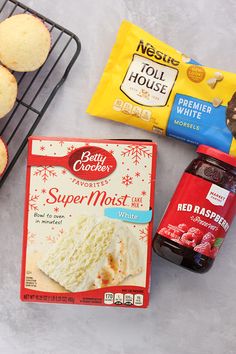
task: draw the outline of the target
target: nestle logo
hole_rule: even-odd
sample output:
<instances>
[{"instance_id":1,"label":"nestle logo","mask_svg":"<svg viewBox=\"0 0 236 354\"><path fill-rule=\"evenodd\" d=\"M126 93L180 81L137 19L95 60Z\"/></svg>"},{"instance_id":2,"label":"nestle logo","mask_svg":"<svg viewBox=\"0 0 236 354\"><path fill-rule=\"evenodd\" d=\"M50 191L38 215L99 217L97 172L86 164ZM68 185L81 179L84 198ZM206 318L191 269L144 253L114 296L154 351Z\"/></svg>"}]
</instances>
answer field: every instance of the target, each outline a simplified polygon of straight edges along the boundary
<instances>
[{"instance_id":1,"label":"nestle logo","mask_svg":"<svg viewBox=\"0 0 236 354\"><path fill-rule=\"evenodd\" d=\"M164 63L171 64L174 66L177 66L181 63L172 57L167 54L166 54L161 51L156 49L152 44L148 43L145 44L143 40L140 40L140 41L136 50L137 52L141 51L142 54L145 54L158 60L162 60Z\"/></svg>"},{"instance_id":2,"label":"nestle logo","mask_svg":"<svg viewBox=\"0 0 236 354\"><path fill-rule=\"evenodd\" d=\"M104 178L110 175L115 169L117 164L115 159L113 155L104 149L99 147L93 146L85 146L74 151L69 157L69 167L72 173L81 179L88 180L96 180Z\"/></svg>"}]
</instances>

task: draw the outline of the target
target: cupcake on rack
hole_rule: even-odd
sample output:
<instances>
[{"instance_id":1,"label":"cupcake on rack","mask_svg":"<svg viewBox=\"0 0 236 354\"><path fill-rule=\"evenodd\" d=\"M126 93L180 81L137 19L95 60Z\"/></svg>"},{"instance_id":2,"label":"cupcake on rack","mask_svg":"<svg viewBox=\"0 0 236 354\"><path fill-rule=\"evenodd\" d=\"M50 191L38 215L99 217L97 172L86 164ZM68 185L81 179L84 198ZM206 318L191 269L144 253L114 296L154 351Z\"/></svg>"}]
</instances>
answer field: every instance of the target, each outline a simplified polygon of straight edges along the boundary
<instances>
[{"instance_id":1,"label":"cupcake on rack","mask_svg":"<svg viewBox=\"0 0 236 354\"><path fill-rule=\"evenodd\" d=\"M19 14L8 18L0 23L0 62L11 70L22 72L27 72L36 70L44 64L48 56L51 44L51 37L49 31L42 21L36 17L29 14Z\"/></svg>"}]
</instances>

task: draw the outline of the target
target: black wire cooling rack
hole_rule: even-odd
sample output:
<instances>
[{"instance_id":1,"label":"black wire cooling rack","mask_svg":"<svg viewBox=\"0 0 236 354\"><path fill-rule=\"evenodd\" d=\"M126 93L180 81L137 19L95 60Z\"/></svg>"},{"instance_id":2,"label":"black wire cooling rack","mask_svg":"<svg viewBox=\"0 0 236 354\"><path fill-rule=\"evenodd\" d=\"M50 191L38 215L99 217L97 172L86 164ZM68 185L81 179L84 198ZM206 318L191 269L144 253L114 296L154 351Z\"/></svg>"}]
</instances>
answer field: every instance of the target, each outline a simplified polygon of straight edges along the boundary
<instances>
[{"instance_id":1,"label":"black wire cooling rack","mask_svg":"<svg viewBox=\"0 0 236 354\"><path fill-rule=\"evenodd\" d=\"M13 72L18 82L18 93L16 102L12 111L5 117L0 120L0 135L8 146L9 156L9 161L7 169L0 179L0 187L2 186L24 148L27 143L28 138L33 132L37 126L52 100L60 87L66 79L70 71L80 52L81 46L79 39L76 35L42 15L23 4L14 0L0 1L0 20L1 21L13 15L23 13L28 13L39 17L45 24L48 28L51 34L51 49L47 61L39 70L28 73L23 73Z\"/></svg>"}]
</instances>

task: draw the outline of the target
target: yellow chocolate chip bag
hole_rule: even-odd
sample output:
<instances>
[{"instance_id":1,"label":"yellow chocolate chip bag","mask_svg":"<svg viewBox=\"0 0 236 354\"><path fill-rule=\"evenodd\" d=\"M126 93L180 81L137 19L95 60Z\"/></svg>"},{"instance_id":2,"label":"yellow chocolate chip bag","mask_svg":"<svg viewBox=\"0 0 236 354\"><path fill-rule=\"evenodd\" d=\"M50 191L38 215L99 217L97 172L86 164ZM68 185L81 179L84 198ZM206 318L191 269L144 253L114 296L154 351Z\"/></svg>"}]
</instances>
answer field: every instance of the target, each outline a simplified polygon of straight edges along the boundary
<instances>
[{"instance_id":1,"label":"yellow chocolate chip bag","mask_svg":"<svg viewBox=\"0 0 236 354\"><path fill-rule=\"evenodd\" d=\"M98 86L87 110L89 114L135 126L156 133L173 137L196 145L203 144L209 145L236 156L236 74L203 66L131 23L123 20L117 38Z\"/></svg>"}]
</instances>

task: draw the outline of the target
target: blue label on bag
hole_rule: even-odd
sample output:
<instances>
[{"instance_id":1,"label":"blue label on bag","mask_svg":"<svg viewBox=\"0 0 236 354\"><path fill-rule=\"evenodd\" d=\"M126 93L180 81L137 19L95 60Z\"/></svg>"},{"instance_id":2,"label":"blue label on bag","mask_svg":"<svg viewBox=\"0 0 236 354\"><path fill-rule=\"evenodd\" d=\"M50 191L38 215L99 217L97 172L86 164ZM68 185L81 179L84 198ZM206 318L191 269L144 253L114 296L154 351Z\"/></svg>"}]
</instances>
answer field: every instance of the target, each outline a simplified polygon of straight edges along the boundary
<instances>
[{"instance_id":1,"label":"blue label on bag","mask_svg":"<svg viewBox=\"0 0 236 354\"><path fill-rule=\"evenodd\" d=\"M167 128L167 135L196 145L203 144L209 145L227 153L229 152L232 140L232 135L226 124L226 106L213 107L212 103L185 95L177 94L174 101Z\"/></svg>"},{"instance_id":2,"label":"blue label on bag","mask_svg":"<svg viewBox=\"0 0 236 354\"><path fill-rule=\"evenodd\" d=\"M189 61L185 64L189 64L201 66L203 65L199 63L193 59L189 59L191 60Z\"/></svg>"},{"instance_id":3,"label":"blue label on bag","mask_svg":"<svg viewBox=\"0 0 236 354\"><path fill-rule=\"evenodd\" d=\"M145 211L137 210L132 210L124 208L106 208L104 211L104 215L110 218L117 219L128 222L141 224L145 223L149 223L152 219L152 210L143 210Z\"/></svg>"}]
</instances>

